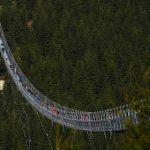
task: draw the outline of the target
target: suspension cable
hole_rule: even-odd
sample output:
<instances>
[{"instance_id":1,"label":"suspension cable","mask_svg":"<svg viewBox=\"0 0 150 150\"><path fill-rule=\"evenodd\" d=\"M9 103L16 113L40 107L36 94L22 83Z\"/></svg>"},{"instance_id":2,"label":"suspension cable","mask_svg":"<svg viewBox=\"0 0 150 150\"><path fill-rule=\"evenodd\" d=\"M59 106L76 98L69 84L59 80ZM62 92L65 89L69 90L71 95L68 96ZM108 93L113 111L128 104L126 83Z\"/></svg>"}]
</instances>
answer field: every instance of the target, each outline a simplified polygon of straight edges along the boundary
<instances>
[{"instance_id":1,"label":"suspension cable","mask_svg":"<svg viewBox=\"0 0 150 150\"><path fill-rule=\"evenodd\" d=\"M25 143L27 150L29 150L29 145L28 145L26 133L24 128L25 124L23 124L23 122L21 120L20 112L18 107L17 104L16 100L15 99L15 95L13 94L15 94L13 90L12 84L14 83L12 81L11 83L11 79L10 77L11 86L12 95L13 99L16 109L15 110L18 115L20 124L21 124L21 128L23 133L23 135L25 139Z\"/></svg>"},{"instance_id":2,"label":"suspension cable","mask_svg":"<svg viewBox=\"0 0 150 150\"><path fill-rule=\"evenodd\" d=\"M52 145L50 141L49 135L44 126L41 119L40 118L38 111L37 113L36 113L41 125L46 136L50 147L52 149L50 150L54 150L53 149Z\"/></svg>"},{"instance_id":3,"label":"suspension cable","mask_svg":"<svg viewBox=\"0 0 150 150\"><path fill-rule=\"evenodd\" d=\"M25 110L25 109L22 103L20 102L22 109L26 117L27 129L28 133L28 137L29 149L30 149L31 138L30 133L29 123L28 114Z\"/></svg>"}]
</instances>

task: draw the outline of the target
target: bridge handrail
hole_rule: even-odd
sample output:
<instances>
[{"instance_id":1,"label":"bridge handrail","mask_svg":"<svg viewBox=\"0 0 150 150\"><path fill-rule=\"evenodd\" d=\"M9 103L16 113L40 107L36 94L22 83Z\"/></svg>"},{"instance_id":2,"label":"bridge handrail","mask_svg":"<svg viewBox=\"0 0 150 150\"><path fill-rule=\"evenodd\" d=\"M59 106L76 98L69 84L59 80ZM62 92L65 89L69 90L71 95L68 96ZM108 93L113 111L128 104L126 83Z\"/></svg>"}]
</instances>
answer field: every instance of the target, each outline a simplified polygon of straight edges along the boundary
<instances>
[{"instance_id":1,"label":"bridge handrail","mask_svg":"<svg viewBox=\"0 0 150 150\"><path fill-rule=\"evenodd\" d=\"M121 118L130 118L133 112L135 116L135 111L134 113L133 109L131 113L130 105L125 105L109 109L93 112L91 112L81 111L69 108L65 106L59 105L61 104L56 103L42 94L39 90L34 87L23 73L14 58L9 47L2 28L1 23L0 26L0 33L4 46L5 50L7 53L9 60L16 70L16 72L9 71L13 78L16 82L17 87L18 86L19 82L15 80L15 75L21 75L22 78L23 76L23 83L31 90L32 94L27 91L25 91L25 88L21 84L19 88L21 88L20 91L24 91L26 95L26 97L31 97L29 101L32 105L37 104L37 97L40 104L39 105L37 109L42 113L42 109L43 109L44 113L48 113L52 116L48 116L48 114L46 114L49 118L53 119L57 122L59 122L67 126L74 126L74 128L88 130L96 130L103 131L101 130L107 127L103 124L108 124L112 121L114 120L118 123L119 123L121 127L117 129L119 130L124 129L123 124L122 126ZM6 62L7 68L10 68L7 63ZM98 123L98 128L94 126ZM55 110L58 113L54 113ZM111 124L115 125L115 122ZM129 113L131 115L126 115ZM2 56L3 54L1 50ZM52 112L52 108L54 109ZM134 119L137 117L136 115Z\"/></svg>"}]
</instances>

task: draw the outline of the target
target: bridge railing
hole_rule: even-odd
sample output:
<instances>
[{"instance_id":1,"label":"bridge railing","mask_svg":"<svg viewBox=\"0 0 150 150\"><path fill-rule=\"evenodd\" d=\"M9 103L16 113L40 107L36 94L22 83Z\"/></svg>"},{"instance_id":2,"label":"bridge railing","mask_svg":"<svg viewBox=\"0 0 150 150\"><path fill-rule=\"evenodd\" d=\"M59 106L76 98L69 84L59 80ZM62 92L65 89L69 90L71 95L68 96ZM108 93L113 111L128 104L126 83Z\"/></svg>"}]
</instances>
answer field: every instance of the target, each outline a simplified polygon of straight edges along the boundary
<instances>
[{"instance_id":1,"label":"bridge railing","mask_svg":"<svg viewBox=\"0 0 150 150\"><path fill-rule=\"evenodd\" d=\"M125 128L124 124L124 120L130 118L134 123L138 123L137 115L134 111L134 110L129 109L129 105L125 105L111 109L104 110L95 112L88 112L76 110L61 105L56 103L48 98L33 86L23 73L22 71L16 62L11 52L7 42L1 25L0 26L0 33L4 46L5 50L7 54L12 67L16 69L15 71L12 71L9 65L6 63L8 69L12 77L19 89L25 97L31 104L34 107L40 112L46 116L50 119L61 124L65 126L70 127L77 129L91 131L104 131L102 132L111 131L117 131L124 130ZM18 81L17 76L19 76L24 80L20 81ZM1 50L2 56L3 54Z\"/></svg>"}]
</instances>

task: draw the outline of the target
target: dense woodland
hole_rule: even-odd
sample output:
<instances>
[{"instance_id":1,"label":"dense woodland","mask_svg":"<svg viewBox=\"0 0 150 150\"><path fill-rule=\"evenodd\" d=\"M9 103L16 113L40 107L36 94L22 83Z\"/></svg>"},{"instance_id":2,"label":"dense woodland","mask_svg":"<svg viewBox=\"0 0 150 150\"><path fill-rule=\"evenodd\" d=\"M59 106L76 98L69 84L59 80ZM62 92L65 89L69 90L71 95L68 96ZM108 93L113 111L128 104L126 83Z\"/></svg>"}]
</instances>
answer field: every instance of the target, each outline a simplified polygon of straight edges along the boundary
<instances>
[{"instance_id":1,"label":"dense woodland","mask_svg":"<svg viewBox=\"0 0 150 150\"><path fill-rule=\"evenodd\" d=\"M120 133L105 133L88 133L64 128L57 124L53 123L39 114L25 102L26 101L16 89L8 74L1 58L0 59L0 74L7 76L7 78L4 89L0 94L0 150L23 150L27 149L46 150L50 149L63 150L112 150L148 150L150 147L150 128L149 117L150 77L150 0L138 0L134 1L128 0L0 0L0 19L8 42L14 56L19 65L25 74L33 84L39 90L54 101L72 108L88 111L95 111L134 102L145 98L147 102L140 106L133 105L134 109L141 109L140 113L141 123L135 127L131 123L127 121L128 130Z\"/></svg>"}]
</instances>

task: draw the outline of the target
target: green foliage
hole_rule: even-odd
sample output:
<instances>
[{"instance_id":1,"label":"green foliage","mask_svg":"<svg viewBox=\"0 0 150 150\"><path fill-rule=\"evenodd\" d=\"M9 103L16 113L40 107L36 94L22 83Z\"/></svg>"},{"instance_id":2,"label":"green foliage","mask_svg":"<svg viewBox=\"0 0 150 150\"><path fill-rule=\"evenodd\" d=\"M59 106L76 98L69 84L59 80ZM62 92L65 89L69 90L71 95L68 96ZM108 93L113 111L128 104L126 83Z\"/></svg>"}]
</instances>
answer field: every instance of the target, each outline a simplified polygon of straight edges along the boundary
<instances>
[{"instance_id":1,"label":"green foliage","mask_svg":"<svg viewBox=\"0 0 150 150\"><path fill-rule=\"evenodd\" d=\"M0 6L0 17L5 33L7 39L15 58L25 74L33 84L43 93L53 100L61 104L77 109L89 111L94 111L108 108L128 102L132 99L138 100L149 96L149 79L150 69L149 65L150 34L150 24L149 3L147 0L139 1L132 1L114 0L110 1L96 0L15 0L2 0ZM43 119L41 115L40 118L44 121L44 125L50 134L51 145L56 149L89 149L93 150L100 149L120 149L125 134L121 134L115 133L111 139L105 139L103 134L94 134L95 140L89 140L86 133L76 132L69 129L64 133L58 133L62 130L60 126L50 129L51 125L49 120ZM5 144L0 145L0 149L26 149L25 140L22 133L21 125L17 120L18 113L12 99L12 95L10 88L7 83L3 93L0 93L0 102L1 106L0 111L1 116L0 121L0 141ZM50 149L47 139L43 131L36 114L33 110L29 108L23 103L24 108L30 115L29 120L29 124L31 132L31 149ZM132 127L127 134L127 149L147 149L149 143L148 141L149 135L146 134L148 126L145 120L136 128ZM16 90L14 92L18 107L21 109L20 99ZM23 114L21 116L23 122L27 122ZM2 66L1 73L4 70Z\"/></svg>"},{"instance_id":2,"label":"green foliage","mask_svg":"<svg viewBox=\"0 0 150 150\"><path fill-rule=\"evenodd\" d=\"M150 104L149 99L144 99L142 102L142 103L137 104L136 102L133 106L134 110L136 110L138 112L139 120L140 121L138 125L136 126L135 126L130 122L127 123L128 131L126 134L126 138L124 138L124 144L122 149L129 150L134 150L132 149L139 150L145 150L149 149L150 143L149 138L150 140L150 135L149 131L150 127L150 123L149 119L150 113L150 107L149 109Z\"/></svg>"}]
</instances>

